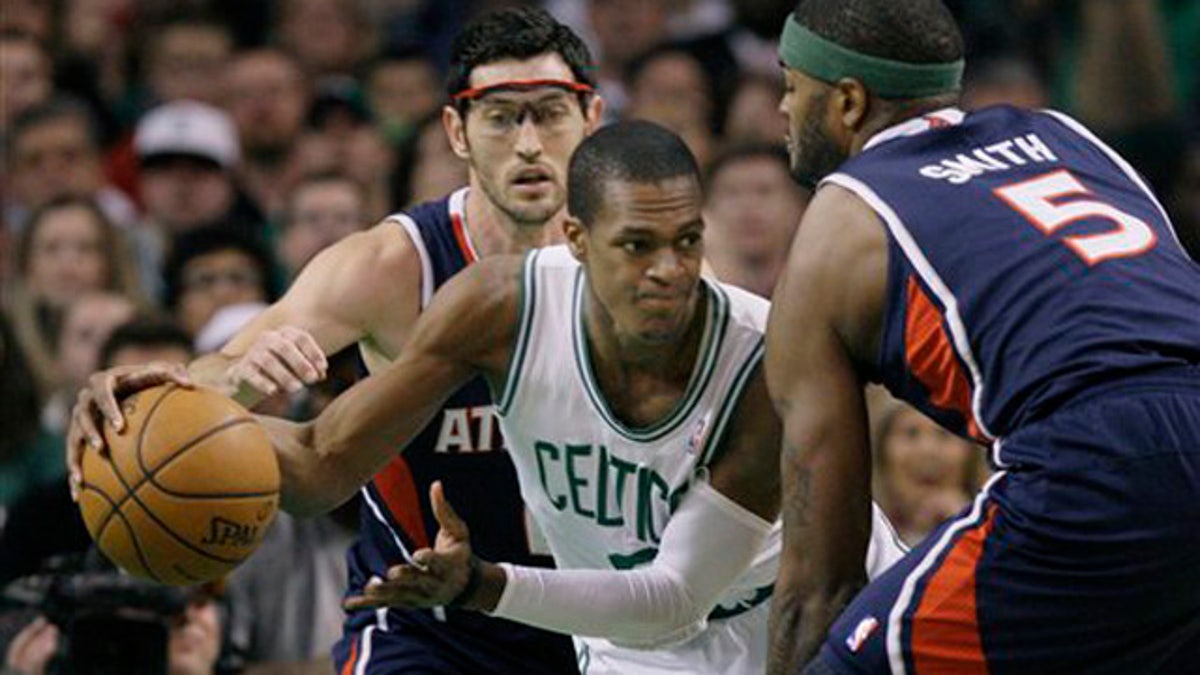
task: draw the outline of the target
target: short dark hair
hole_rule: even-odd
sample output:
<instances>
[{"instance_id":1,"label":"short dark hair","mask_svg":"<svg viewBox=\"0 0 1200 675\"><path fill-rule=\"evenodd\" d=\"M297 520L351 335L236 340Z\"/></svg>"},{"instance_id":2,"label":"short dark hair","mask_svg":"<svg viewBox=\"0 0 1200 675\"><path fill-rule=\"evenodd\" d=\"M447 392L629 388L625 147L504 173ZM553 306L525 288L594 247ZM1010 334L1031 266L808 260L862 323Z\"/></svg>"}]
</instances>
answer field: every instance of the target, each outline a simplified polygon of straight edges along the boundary
<instances>
[{"instance_id":1,"label":"short dark hair","mask_svg":"<svg viewBox=\"0 0 1200 675\"><path fill-rule=\"evenodd\" d=\"M730 146L721 151L709 164L705 173L705 183L706 187L710 186L721 171L731 165L744 160L763 158L777 162L785 173L790 174L790 160L786 147L782 144L769 143L760 141L739 143Z\"/></svg>"},{"instance_id":2,"label":"short dark hair","mask_svg":"<svg viewBox=\"0 0 1200 675\"><path fill-rule=\"evenodd\" d=\"M939 0L802 0L796 7L794 15L801 25L825 39L863 54L912 63L948 63L964 58L964 45L962 35L949 9Z\"/></svg>"},{"instance_id":3,"label":"short dark hair","mask_svg":"<svg viewBox=\"0 0 1200 675\"><path fill-rule=\"evenodd\" d=\"M102 142L102 137L98 120L94 110L79 98L68 95L59 95L22 112L14 119L8 134L8 150L11 152L15 150L19 138L25 135L29 130L60 119L72 119L77 121L84 127L89 145L95 152L100 153Z\"/></svg>"},{"instance_id":4,"label":"short dark hair","mask_svg":"<svg viewBox=\"0 0 1200 675\"><path fill-rule=\"evenodd\" d=\"M568 167L568 212L588 227L602 208L606 186L613 181L652 183L682 176L692 177L700 184L700 172L694 155L678 135L655 123L639 120L617 123L603 127L583 141L573 154Z\"/></svg>"},{"instance_id":5,"label":"short dark hair","mask_svg":"<svg viewBox=\"0 0 1200 675\"><path fill-rule=\"evenodd\" d=\"M506 59L525 60L544 54L557 53L565 61L577 82L596 87L595 65L589 50L580 37L564 24L560 23L544 10L536 7L523 6L498 10L484 14L469 23L455 38L452 44L446 86L449 96L469 88L470 76L474 69L482 65ZM460 101L458 110L464 113L467 101Z\"/></svg>"},{"instance_id":6,"label":"short dark hair","mask_svg":"<svg viewBox=\"0 0 1200 675\"><path fill-rule=\"evenodd\" d=\"M131 347L149 348L158 347L179 347L191 356L193 352L192 340L184 329L175 322L165 317L154 315L140 315L114 329L101 348L99 362L102 368L112 367L114 357L120 350Z\"/></svg>"},{"instance_id":7,"label":"short dark hair","mask_svg":"<svg viewBox=\"0 0 1200 675\"><path fill-rule=\"evenodd\" d=\"M272 302L279 296L279 284L276 274L276 262L270 251L262 242L227 225L212 225L178 234L171 247L171 251L163 267L164 284L165 288L163 301L166 307L175 309L183 291L183 272L188 263L196 258L213 253L228 250L240 251L253 259L259 269L263 292L268 302Z\"/></svg>"}]
</instances>

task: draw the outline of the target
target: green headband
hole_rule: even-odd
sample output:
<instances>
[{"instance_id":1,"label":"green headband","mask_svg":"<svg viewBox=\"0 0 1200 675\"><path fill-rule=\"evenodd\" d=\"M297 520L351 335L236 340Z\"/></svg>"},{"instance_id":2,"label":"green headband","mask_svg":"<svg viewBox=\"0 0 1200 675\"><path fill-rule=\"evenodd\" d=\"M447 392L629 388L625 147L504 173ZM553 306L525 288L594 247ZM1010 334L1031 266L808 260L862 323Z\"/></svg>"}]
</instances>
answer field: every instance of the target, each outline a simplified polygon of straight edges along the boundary
<instances>
[{"instance_id":1,"label":"green headband","mask_svg":"<svg viewBox=\"0 0 1200 675\"><path fill-rule=\"evenodd\" d=\"M779 53L781 61L789 68L801 71L817 79L831 83L845 77L858 79L873 93L884 98L920 98L953 91L959 89L964 68L963 59L948 63L919 64L887 59L860 53L823 38L801 25L792 14L787 21L780 40Z\"/></svg>"}]
</instances>

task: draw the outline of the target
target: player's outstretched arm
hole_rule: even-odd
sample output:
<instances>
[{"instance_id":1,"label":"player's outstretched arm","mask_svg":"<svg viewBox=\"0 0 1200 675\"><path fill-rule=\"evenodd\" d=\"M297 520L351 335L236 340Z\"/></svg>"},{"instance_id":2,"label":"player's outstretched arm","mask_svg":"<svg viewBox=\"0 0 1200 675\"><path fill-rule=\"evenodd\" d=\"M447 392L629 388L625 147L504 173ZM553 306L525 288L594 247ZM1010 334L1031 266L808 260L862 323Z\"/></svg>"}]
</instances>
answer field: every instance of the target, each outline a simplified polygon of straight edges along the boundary
<instances>
[{"instance_id":1,"label":"player's outstretched arm","mask_svg":"<svg viewBox=\"0 0 1200 675\"><path fill-rule=\"evenodd\" d=\"M292 392L325 378L327 366L326 357L360 340L368 340L373 348L398 350L420 311L422 272L419 256L405 231L394 222L384 221L368 231L353 234L321 252L305 267L284 296L242 329L217 353L204 356L190 364L189 373L196 383L214 387L248 406L280 391Z\"/></svg>"},{"instance_id":2,"label":"player's outstretched arm","mask_svg":"<svg viewBox=\"0 0 1200 675\"><path fill-rule=\"evenodd\" d=\"M369 584L362 597L348 599L348 609L378 606L430 607L449 603L563 633L604 638L629 647L655 649L683 641L703 628L705 619L725 591L751 564L771 529L779 507L779 422L771 407L761 372L752 377L738 404L731 429L722 443L721 460L713 467L709 479L695 482L665 527L656 557L647 565L631 570L549 570L480 561L471 556L466 526L448 509L438 509L440 494L430 495L441 527L434 547L414 553L415 564L392 567L385 578Z\"/></svg>"},{"instance_id":3,"label":"player's outstretched arm","mask_svg":"<svg viewBox=\"0 0 1200 675\"><path fill-rule=\"evenodd\" d=\"M522 258L498 256L473 265L442 287L415 324L411 338L388 369L362 381L335 399L315 421L300 425L260 417L274 441L283 475L282 504L286 510L300 515L326 512L345 501L421 430L451 394L476 375L502 378L508 364L519 311L519 280Z\"/></svg>"},{"instance_id":4,"label":"player's outstretched arm","mask_svg":"<svg viewBox=\"0 0 1200 675\"><path fill-rule=\"evenodd\" d=\"M288 293L237 334L221 352L194 361L185 373L177 367L160 364L115 368L93 374L79 391L67 435L66 462L73 495L82 478L81 460L86 447L98 452L107 452L101 427L106 423L119 433L125 427L118 400L140 390L169 382L189 386L196 384L213 387L249 406L277 390L292 390L325 377L326 356L354 342L386 332L389 342L402 345L420 310L421 268L419 258L409 238L397 224L385 221L369 231L350 236L321 253L308 265Z\"/></svg>"},{"instance_id":5,"label":"player's outstretched arm","mask_svg":"<svg viewBox=\"0 0 1200 675\"><path fill-rule=\"evenodd\" d=\"M887 248L882 226L868 208L844 189L828 185L820 190L806 212L792 247L787 267L775 291L767 335L766 374L772 398L783 422L782 477L783 557L772 603L769 674L794 673L817 653L831 623L866 580L863 566L871 526L869 434L859 366L875 362L886 275Z\"/></svg>"}]
</instances>

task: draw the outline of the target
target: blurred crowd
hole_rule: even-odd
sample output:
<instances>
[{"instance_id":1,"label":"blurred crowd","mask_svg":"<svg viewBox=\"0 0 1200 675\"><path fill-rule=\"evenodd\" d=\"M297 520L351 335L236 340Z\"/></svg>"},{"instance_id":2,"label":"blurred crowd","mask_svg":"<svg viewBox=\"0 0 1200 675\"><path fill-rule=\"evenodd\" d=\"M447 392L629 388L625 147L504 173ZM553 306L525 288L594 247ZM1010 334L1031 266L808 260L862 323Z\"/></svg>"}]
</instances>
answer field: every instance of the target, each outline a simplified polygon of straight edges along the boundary
<instances>
[{"instance_id":1,"label":"blurred crowd","mask_svg":"<svg viewBox=\"0 0 1200 675\"><path fill-rule=\"evenodd\" d=\"M63 497L62 435L76 388L100 366L156 360L181 361L216 348L287 288L289 281L319 250L397 210L443 195L467 182L467 166L451 152L441 125L442 77L451 38L473 14L519 1L460 0L4 0L0 18L0 284L0 522L0 576L7 580L36 569L37 556L11 556L13 546L25 547L19 514L46 514L28 504ZM794 2L787 0L546 0L540 3L585 38L597 60L600 88L610 119L651 119L681 134L707 171L708 260L720 278L768 297L809 196L789 178L779 103L782 87L774 40ZM946 0L963 24L968 50L964 108L1001 104L1061 109L1083 121L1132 161L1158 192L1185 246L1200 258L1200 0ZM879 499L911 544L963 505L986 474L981 453L883 396L875 407ZM252 620L220 633L240 642L248 660L302 660L322 654L336 632L340 552L351 535L340 518L316 523L281 522L274 555L308 556L311 578L332 579L323 607L333 622L282 645L256 635ZM299 417L309 415L358 372L351 354L326 389L268 400L263 411ZM275 614L313 612L313 607L279 607L283 592L256 602ZM242 584L243 596L269 584ZM23 646L50 630L40 624ZM243 575L271 576L267 565Z\"/></svg>"}]
</instances>

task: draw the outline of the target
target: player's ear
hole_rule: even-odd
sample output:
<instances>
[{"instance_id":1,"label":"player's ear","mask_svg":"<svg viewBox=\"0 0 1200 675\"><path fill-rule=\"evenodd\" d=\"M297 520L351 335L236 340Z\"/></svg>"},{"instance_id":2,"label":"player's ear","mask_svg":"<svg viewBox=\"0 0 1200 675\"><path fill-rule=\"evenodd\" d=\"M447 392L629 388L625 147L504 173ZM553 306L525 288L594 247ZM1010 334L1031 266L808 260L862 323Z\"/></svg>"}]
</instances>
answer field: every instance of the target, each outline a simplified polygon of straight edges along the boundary
<instances>
[{"instance_id":1,"label":"player's ear","mask_svg":"<svg viewBox=\"0 0 1200 675\"><path fill-rule=\"evenodd\" d=\"M853 133L861 130L867 119L870 103L870 94L859 80L851 78L843 78L834 84L835 91L830 100L837 107L835 111L836 118L847 131Z\"/></svg>"},{"instance_id":2,"label":"player's ear","mask_svg":"<svg viewBox=\"0 0 1200 675\"><path fill-rule=\"evenodd\" d=\"M605 105L604 100L597 94L593 94L589 99L584 109L585 117L585 133L589 135L595 131L601 124Z\"/></svg>"},{"instance_id":3,"label":"player's ear","mask_svg":"<svg viewBox=\"0 0 1200 675\"><path fill-rule=\"evenodd\" d=\"M568 248L575 259L582 263L586 260L587 254L587 227L578 219L568 215L563 222L563 228Z\"/></svg>"},{"instance_id":4,"label":"player's ear","mask_svg":"<svg viewBox=\"0 0 1200 675\"><path fill-rule=\"evenodd\" d=\"M453 152L459 158L463 160L469 159L469 147L465 134L465 119L454 106L447 105L442 108L442 123Z\"/></svg>"}]
</instances>

